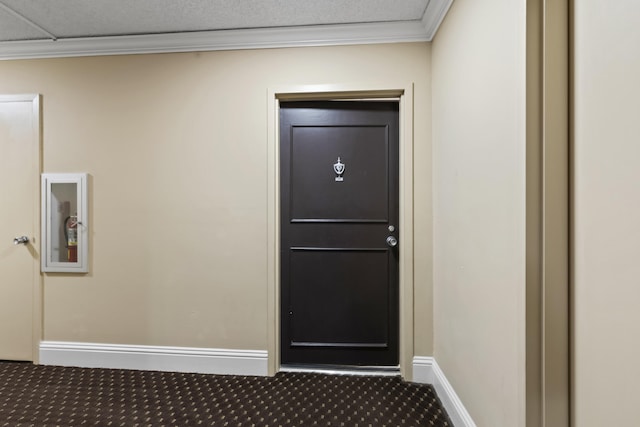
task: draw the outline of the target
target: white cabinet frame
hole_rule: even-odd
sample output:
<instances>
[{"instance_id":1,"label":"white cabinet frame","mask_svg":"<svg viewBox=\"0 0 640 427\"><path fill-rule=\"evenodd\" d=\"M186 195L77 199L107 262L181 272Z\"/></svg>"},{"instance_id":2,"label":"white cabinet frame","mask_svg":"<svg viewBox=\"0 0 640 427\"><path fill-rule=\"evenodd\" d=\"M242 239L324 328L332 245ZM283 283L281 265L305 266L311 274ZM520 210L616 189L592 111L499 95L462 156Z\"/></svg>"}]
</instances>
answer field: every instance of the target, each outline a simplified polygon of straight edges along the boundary
<instances>
[{"instance_id":1,"label":"white cabinet frame","mask_svg":"<svg viewBox=\"0 0 640 427\"><path fill-rule=\"evenodd\" d=\"M88 206L88 179L86 173L43 173L41 180L42 213L41 222L41 272L78 273L88 273L88 229L89 225ZM71 215L78 218L75 230L77 245L73 250L74 256L70 255L68 243L61 236L68 238L69 233L63 234L66 220ZM61 200L60 193L65 193L64 197L70 200ZM68 209L70 213L64 213L62 209Z\"/></svg>"}]
</instances>

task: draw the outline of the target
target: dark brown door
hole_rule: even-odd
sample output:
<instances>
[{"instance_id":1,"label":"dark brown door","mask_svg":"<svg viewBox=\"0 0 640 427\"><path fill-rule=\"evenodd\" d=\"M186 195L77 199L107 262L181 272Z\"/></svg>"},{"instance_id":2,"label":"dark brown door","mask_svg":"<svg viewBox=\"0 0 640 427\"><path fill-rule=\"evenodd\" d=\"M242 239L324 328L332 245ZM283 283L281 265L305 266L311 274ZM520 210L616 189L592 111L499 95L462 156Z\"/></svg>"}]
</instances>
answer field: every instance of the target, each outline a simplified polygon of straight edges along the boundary
<instances>
[{"instance_id":1,"label":"dark brown door","mask_svg":"<svg viewBox=\"0 0 640 427\"><path fill-rule=\"evenodd\" d=\"M399 154L398 103L390 101L318 101L314 102L281 102L281 142L281 364L311 364L377 366L398 366L398 249L394 242L398 235L398 160Z\"/></svg>"}]
</instances>

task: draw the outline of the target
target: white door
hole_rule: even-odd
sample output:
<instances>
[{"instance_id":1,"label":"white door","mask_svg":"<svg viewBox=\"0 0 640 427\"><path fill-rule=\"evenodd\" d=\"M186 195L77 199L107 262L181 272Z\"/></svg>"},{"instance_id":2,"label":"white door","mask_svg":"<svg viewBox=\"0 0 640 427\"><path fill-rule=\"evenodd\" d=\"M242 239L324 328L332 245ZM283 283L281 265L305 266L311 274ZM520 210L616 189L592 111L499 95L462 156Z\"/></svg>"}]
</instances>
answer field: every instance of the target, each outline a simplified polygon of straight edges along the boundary
<instances>
[{"instance_id":1,"label":"white door","mask_svg":"<svg viewBox=\"0 0 640 427\"><path fill-rule=\"evenodd\" d=\"M35 240L38 228L38 190L40 166L39 155L39 97L30 95L28 96L0 96L0 360L33 360L34 326L34 297L39 282L38 265L38 252ZM29 238L27 243L15 243L13 239L23 237Z\"/></svg>"}]
</instances>

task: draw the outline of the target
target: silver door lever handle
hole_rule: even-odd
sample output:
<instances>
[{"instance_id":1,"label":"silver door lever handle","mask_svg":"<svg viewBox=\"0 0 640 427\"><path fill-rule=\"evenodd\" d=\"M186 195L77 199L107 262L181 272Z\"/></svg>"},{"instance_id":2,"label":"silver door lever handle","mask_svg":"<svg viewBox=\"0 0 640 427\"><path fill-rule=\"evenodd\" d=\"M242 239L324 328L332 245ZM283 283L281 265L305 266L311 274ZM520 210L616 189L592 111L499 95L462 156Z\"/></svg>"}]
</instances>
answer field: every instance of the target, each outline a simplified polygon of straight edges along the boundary
<instances>
[{"instance_id":1,"label":"silver door lever handle","mask_svg":"<svg viewBox=\"0 0 640 427\"><path fill-rule=\"evenodd\" d=\"M26 236L21 236L20 237L16 237L13 241L14 245L25 244L25 245L29 242L29 238Z\"/></svg>"}]
</instances>

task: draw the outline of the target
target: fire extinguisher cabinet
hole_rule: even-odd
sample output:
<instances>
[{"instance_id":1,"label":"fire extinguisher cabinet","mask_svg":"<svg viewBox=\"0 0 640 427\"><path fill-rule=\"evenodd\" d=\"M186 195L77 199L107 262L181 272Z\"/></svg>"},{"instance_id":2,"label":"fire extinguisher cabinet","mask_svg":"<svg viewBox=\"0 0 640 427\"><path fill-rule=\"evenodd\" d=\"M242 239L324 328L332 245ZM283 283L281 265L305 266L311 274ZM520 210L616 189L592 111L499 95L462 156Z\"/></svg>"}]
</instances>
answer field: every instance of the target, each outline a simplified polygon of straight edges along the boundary
<instances>
[{"instance_id":1,"label":"fire extinguisher cabinet","mask_svg":"<svg viewBox=\"0 0 640 427\"><path fill-rule=\"evenodd\" d=\"M41 224L42 228L41 241L41 268L43 272L74 273L88 273L88 203L87 192L88 175L84 173L44 173L41 180L42 190L42 213Z\"/></svg>"}]
</instances>

